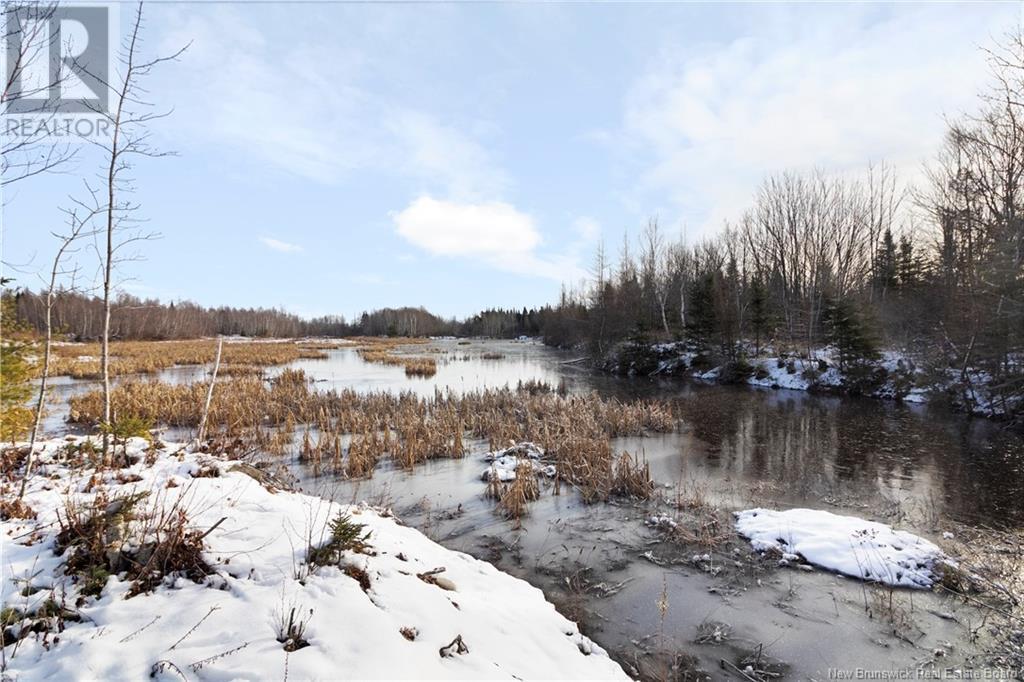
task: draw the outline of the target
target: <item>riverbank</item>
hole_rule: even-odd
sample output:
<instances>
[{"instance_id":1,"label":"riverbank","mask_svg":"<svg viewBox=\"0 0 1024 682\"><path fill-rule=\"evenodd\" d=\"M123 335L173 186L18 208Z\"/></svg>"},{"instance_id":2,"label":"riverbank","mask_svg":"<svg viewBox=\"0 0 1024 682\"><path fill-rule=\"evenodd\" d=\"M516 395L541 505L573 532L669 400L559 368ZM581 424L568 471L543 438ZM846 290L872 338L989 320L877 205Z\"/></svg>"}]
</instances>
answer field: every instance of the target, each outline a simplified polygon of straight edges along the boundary
<instances>
[{"instance_id":1,"label":"riverbank","mask_svg":"<svg viewBox=\"0 0 1024 682\"><path fill-rule=\"evenodd\" d=\"M749 343L735 359L721 358L687 341L651 344L625 343L594 363L599 370L622 376L685 377L711 383L742 384L769 388L864 396L920 404L941 404L972 415L998 419L1013 419L1020 411L1020 399L1002 397L992 388L990 375L978 368L926 367L908 354L893 350L883 351L874 359L843 360L835 347L826 347L803 353L783 352L770 346L756 349Z\"/></svg>"},{"instance_id":2,"label":"riverbank","mask_svg":"<svg viewBox=\"0 0 1024 682\"><path fill-rule=\"evenodd\" d=\"M94 468L95 440L70 437L46 441L22 505L15 505L10 487L5 492L5 515L19 515L4 522L3 636L5 677L16 679L154 679L377 678L625 678L623 671L572 622L559 615L539 590L463 553L447 550L379 509L341 504L286 490L265 470L199 453L178 445L133 438L117 451L118 467ZM17 455L8 452L6 467L18 467Z\"/></svg>"}]
</instances>

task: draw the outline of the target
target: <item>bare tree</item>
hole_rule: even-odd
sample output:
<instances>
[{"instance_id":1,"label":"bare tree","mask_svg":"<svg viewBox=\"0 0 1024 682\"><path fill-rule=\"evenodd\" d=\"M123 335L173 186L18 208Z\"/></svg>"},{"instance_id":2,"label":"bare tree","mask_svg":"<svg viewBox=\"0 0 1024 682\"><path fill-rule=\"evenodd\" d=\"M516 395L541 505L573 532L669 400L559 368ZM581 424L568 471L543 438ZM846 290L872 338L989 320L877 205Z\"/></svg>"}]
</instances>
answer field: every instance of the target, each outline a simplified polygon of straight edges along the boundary
<instances>
[{"instance_id":1,"label":"bare tree","mask_svg":"<svg viewBox=\"0 0 1024 682\"><path fill-rule=\"evenodd\" d=\"M641 236L641 270L644 290L645 294L654 305L659 320L666 335L670 333L667 315L667 305L670 285L669 264L664 237L661 232L656 218L652 218L648 222Z\"/></svg>"},{"instance_id":2,"label":"bare tree","mask_svg":"<svg viewBox=\"0 0 1024 682\"><path fill-rule=\"evenodd\" d=\"M169 115L170 111L155 111L152 103L144 100L145 91L140 83L159 64L177 59L187 46L172 55L145 60L139 58L144 3L139 2L129 33L121 47L119 82L106 84L113 93L110 111L96 107L95 112L109 121L110 139L94 141L102 150L106 159L104 185L105 201L93 202L102 221L102 248L97 247L102 267L102 293L103 305L101 365L104 402L103 419L104 423L103 450L106 458L108 451L108 435L112 424L110 378L110 340L114 265L138 257L125 251L131 245L158 237L156 233L141 230L139 221L135 216L139 206L124 196L132 192L130 173L134 158L168 156L171 152L161 152L150 146L147 127L150 122Z\"/></svg>"},{"instance_id":3,"label":"bare tree","mask_svg":"<svg viewBox=\"0 0 1024 682\"><path fill-rule=\"evenodd\" d=\"M85 209L85 215L79 214L80 207L66 211L70 228L67 234L53 234L60 243L53 260L46 289L45 326L44 348L41 375L36 405L34 422L31 430L26 467L18 495L19 499L23 497L33 466L35 458L34 447L39 433L44 407L50 368L53 330L52 314L58 292L57 287L58 279L68 275L72 276L71 290L74 290L74 277L77 267L67 271L64 267L64 257L72 253L74 244L84 233L85 229L95 215L95 209Z\"/></svg>"}]
</instances>

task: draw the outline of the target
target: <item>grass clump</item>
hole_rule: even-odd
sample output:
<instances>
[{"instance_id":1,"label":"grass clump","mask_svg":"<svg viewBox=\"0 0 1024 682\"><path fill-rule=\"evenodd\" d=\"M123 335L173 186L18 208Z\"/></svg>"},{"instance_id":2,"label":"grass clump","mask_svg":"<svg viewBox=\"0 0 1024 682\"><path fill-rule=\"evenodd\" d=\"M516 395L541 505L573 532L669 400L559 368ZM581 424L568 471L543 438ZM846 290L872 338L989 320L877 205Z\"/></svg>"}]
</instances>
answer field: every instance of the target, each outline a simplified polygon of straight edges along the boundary
<instances>
[{"instance_id":1,"label":"grass clump","mask_svg":"<svg viewBox=\"0 0 1024 682\"><path fill-rule=\"evenodd\" d=\"M297 614L298 607L293 606L288 609L287 615L283 610L277 614L275 626L276 634L276 641L282 644L285 651L293 652L311 645L306 637L313 610L309 609L309 614L304 617Z\"/></svg>"},{"instance_id":2,"label":"grass clump","mask_svg":"<svg viewBox=\"0 0 1024 682\"><path fill-rule=\"evenodd\" d=\"M356 349L361 359L367 362L386 365L403 367L407 376L430 377L437 373L437 361L431 357L405 355L395 352L398 346L406 343L391 342L394 340L372 342L368 345Z\"/></svg>"},{"instance_id":3,"label":"grass clump","mask_svg":"<svg viewBox=\"0 0 1024 682\"><path fill-rule=\"evenodd\" d=\"M526 514L528 503L539 498L540 494L539 484L532 463L527 460L522 460L516 465L515 478L507 484L502 484L496 475L489 480L487 491L487 495L498 500L497 507L507 519L515 519L517 527L522 516Z\"/></svg>"},{"instance_id":4,"label":"grass clump","mask_svg":"<svg viewBox=\"0 0 1024 682\"><path fill-rule=\"evenodd\" d=\"M611 490L611 494L640 499L649 499L654 491L654 483L650 475L649 464L640 455L632 456L627 452L623 452L616 462Z\"/></svg>"}]
</instances>

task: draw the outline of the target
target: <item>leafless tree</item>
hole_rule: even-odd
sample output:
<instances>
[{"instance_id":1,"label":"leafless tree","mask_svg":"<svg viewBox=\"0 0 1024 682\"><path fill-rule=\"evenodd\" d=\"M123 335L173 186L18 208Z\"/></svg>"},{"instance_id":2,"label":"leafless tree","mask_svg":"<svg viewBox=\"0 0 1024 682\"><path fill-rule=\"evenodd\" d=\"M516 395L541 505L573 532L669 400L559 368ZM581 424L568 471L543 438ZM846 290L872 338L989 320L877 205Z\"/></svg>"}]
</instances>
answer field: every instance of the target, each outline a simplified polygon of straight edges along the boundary
<instances>
[{"instance_id":1,"label":"leafless tree","mask_svg":"<svg viewBox=\"0 0 1024 682\"><path fill-rule=\"evenodd\" d=\"M170 111L157 111L152 103L144 99L146 93L141 83L157 65L179 58L187 46L172 55L145 60L140 58L143 5L139 2L130 30L121 47L118 80L107 84L113 94L109 110L98 107L94 111L109 123L110 138L91 141L101 148L105 159L103 185L101 192L90 191L93 206L102 223L100 243L97 248L101 265L103 310L101 345L101 366L104 401L104 456L108 456L108 433L112 423L110 380L110 339L112 296L114 285L113 276L116 264L139 257L126 249L141 242L157 238L156 233L143 230L137 215L139 206L128 198L133 188L130 172L137 157L165 157L171 152L159 151L150 145L148 126L151 122L169 115Z\"/></svg>"},{"instance_id":2,"label":"leafless tree","mask_svg":"<svg viewBox=\"0 0 1024 682\"><path fill-rule=\"evenodd\" d=\"M86 229L95 215L95 209L86 209L83 205L75 208L67 210L69 230L66 234L52 234L60 243L53 259L46 288L45 329L43 357L40 382L36 401L35 416L31 431L25 472L19 491L19 500L24 494L27 481L31 474L35 458L34 448L39 432L44 408L49 376L53 333L53 308L58 295L57 285L60 278L67 276L72 276L71 291L75 290L74 277L78 268L66 269L64 263L65 257L73 253L75 243L79 238L87 234Z\"/></svg>"}]
</instances>

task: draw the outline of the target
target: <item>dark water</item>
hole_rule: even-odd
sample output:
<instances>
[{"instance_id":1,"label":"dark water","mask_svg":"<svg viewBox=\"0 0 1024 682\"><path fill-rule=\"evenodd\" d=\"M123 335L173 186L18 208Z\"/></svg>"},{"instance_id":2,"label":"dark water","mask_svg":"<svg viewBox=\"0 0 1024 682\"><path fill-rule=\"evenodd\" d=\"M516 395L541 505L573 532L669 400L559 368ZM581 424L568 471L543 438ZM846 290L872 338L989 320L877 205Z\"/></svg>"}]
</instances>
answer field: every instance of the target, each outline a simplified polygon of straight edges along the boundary
<instances>
[{"instance_id":1,"label":"dark water","mask_svg":"<svg viewBox=\"0 0 1024 682\"><path fill-rule=\"evenodd\" d=\"M417 354L430 350L438 362L438 374L428 379L406 377L402 368L365 363L351 350L332 351L329 360L306 360L293 364L318 380L317 387L371 391L412 391L425 397L439 390L461 392L540 380L572 392L594 390L604 395L623 399L656 397L671 400L682 421L682 433L621 442L626 449L645 452L657 478L675 484L681 476L717 487L757 484L763 492L777 491L777 501L797 504L882 507L891 515L908 517L923 525L939 517L1000 527L1024 527L1024 438L988 420L972 419L940 409L861 398L825 396L798 391L704 384L692 381L600 376L585 370L574 355L556 351L534 342L438 340L409 350ZM485 359L484 354L501 354L501 359Z\"/></svg>"}]
</instances>

